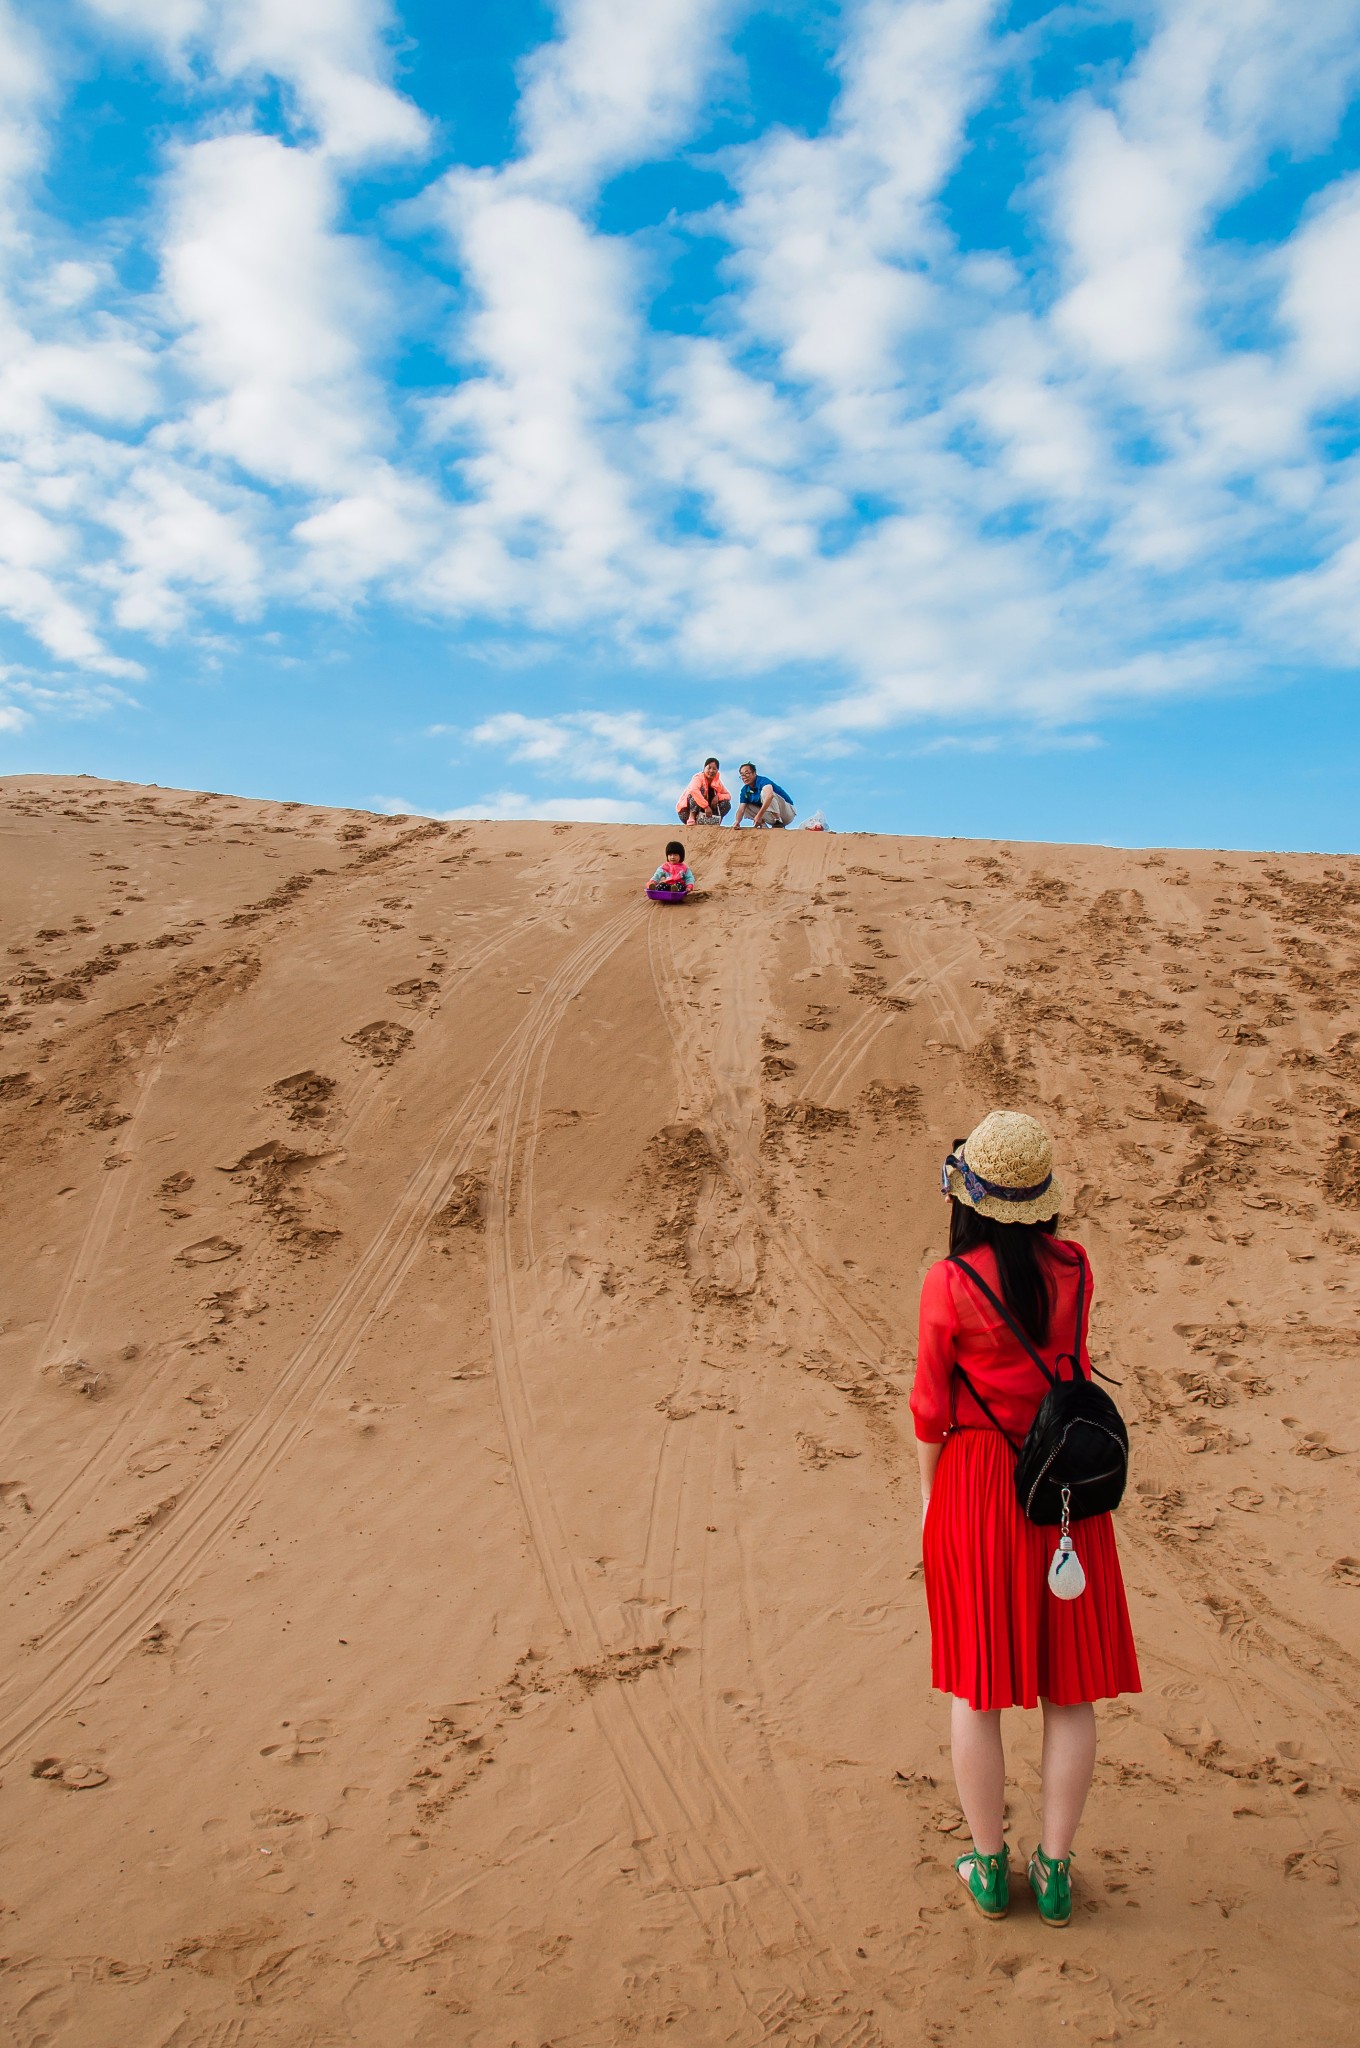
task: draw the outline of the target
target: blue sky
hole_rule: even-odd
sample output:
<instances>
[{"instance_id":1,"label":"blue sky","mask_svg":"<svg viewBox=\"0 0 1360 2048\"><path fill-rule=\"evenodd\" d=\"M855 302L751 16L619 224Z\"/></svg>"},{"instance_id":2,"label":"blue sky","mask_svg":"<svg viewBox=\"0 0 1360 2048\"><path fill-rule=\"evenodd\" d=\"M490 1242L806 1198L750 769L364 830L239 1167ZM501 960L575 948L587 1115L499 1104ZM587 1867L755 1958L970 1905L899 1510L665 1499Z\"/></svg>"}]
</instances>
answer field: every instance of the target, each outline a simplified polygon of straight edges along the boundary
<instances>
[{"instance_id":1,"label":"blue sky","mask_svg":"<svg viewBox=\"0 0 1360 2048\"><path fill-rule=\"evenodd\" d=\"M1360 0L1171 0L1149 5L823 0L480 0L0 0L0 772L53 769L443 814L661 820L703 754L751 755L833 826L987 836L1358 850L1355 679L1360 637Z\"/></svg>"}]
</instances>

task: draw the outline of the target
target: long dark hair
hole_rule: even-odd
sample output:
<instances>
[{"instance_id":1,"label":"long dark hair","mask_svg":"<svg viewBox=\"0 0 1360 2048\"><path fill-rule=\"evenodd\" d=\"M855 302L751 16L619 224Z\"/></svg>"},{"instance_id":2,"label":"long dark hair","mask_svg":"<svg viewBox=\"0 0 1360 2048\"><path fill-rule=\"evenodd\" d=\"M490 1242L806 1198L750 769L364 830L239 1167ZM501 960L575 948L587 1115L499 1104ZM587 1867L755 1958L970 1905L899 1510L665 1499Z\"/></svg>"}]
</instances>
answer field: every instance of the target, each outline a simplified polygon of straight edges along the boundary
<instances>
[{"instance_id":1,"label":"long dark hair","mask_svg":"<svg viewBox=\"0 0 1360 2048\"><path fill-rule=\"evenodd\" d=\"M956 1199L951 1199L949 1253L964 1256L986 1247L995 1253L1002 1299L1022 1329L1040 1350L1046 1345L1049 1335L1052 1294L1051 1262L1055 1255L1051 1243L1058 1219L1026 1223L999 1223Z\"/></svg>"}]
</instances>

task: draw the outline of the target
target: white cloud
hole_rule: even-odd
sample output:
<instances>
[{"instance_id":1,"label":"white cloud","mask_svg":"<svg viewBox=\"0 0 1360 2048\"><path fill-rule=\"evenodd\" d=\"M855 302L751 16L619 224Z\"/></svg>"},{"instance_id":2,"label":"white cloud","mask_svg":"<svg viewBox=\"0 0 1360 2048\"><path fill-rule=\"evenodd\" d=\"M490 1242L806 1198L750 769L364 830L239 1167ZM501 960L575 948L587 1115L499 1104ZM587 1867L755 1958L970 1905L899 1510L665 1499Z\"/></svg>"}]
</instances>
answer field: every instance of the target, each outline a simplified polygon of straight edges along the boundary
<instances>
[{"instance_id":1,"label":"white cloud","mask_svg":"<svg viewBox=\"0 0 1360 2048\"><path fill-rule=\"evenodd\" d=\"M1311 392L1321 399L1360 392L1360 176L1354 176L1333 187L1301 227L1286 251L1287 276L1280 308L1295 336L1295 361Z\"/></svg>"},{"instance_id":2,"label":"white cloud","mask_svg":"<svg viewBox=\"0 0 1360 2048\"><path fill-rule=\"evenodd\" d=\"M107 323L104 335L76 336L58 341L42 342L10 322L4 322L4 357L0 364L0 425L32 429L40 410L48 407L86 414L115 424L137 424L153 411L158 397L153 376L153 360L148 350L130 335Z\"/></svg>"},{"instance_id":3,"label":"white cloud","mask_svg":"<svg viewBox=\"0 0 1360 2048\"><path fill-rule=\"evenodd\" d=\"M640 433L658 476L699 496L714 529L771 557L806 558L816 551L819 524L846 511L845 494L831 486L802 480L817 458L815 439L771 384L734 364L717 343L706 338L678 342L674 366L657 379L658 417Z\"/></svg>"},{"instance_id":4,"label":"white cloud","mask_svg":"<svg viewBox=\"0 0 1360 2048\"><path fill-rule=\"evenodd\" d=\"M1360 661L1360 535L1344 539L1326 561L1314 569L1283 579L1262 593L1262 610L1271 624L1283 629L1286 643L1332 660L1340 659L1350 666Z\"/></svg>"},{"instance_id":5,"label":"white cloud","mask_svg":"<svg viewBox=\"0 0 1360 2048\"><path fill-rule=\"evenodd\" d=\"M707 71L715 59L719 25L738 11L732 0L559 0L562 37L541 47L525 62L519 119L527 156L512 175L546 192L583 190L609 172L656 155L682 139L696 112Z\"/></svg>"},{"instance_id":6,"label":"white cloud","mask_svg":"<svg viewBox=\"0 0 1360 2048\"><path fill-rule=\"evenodd\" d=\"M65 407L121 423L139 416L149 404L144 356L112 322L99 334L36 335L21 314L16 287L31 271L43 275L42 259L34 253L25 182L42 162L53 84L33 27L21 21L7 0L0 0L0 612L11 618L57 661L115 673L135 673L135 665L110 653L71 586L81 551L69 520L88 493L78 470L100 456L99 443L65 429L59 414ZM75 450L83 451L84 461L71 463Z\"/></svg>"},{"instance_id":7,"label":"white cloud","mask_svg":"<svg viewBox=\"0 0 1360 2048\"><path fill-rule=\"evenodd\" d=\"M370 451L382 397L364 371L362 338L375 332L383 300L360 245L333 230L336 195L329 169L318 157L262 135L232 135L195 144L178 154L171 180L164 266L166 294L182 332L179 351L196 383L214 394L189 416L187 439L271 482L328 490L344 489Z\"/></svg>"},{"instance_id":8,"label":"white cloud","mask_svg":"<svg viewBox=\"0 0 1360 2048\"><path fill-rule=\"evenodd\" d=\"M0 466L0 611L15 619L57 660L113 674L139 674L137 665L109 653L83 613L66 594L62 585L74 557L74 535L34 503L18 465Z\"/></svg>"},{"instance_id":9,"label":"white cloud","mask_svg":"<svg viewBox=\"0 0 1360 2048\"><path fill-rule=\"evenodd\" d=\"M543 627L560 628L589 616L654 620L666 602L667 550L648 544L631 477L611 449L611 427L623 428L642 337L634 264L624 241L594 233L574 207L603 175L674 145L695 113L720 24L738 11L734 0L562 0L562 34L525 61L520 109L524 154L498 172L453 172L439 188L439 207L473 299L459 349L479 370L431 414L432 430L456 446L468 503L450 520L451 537L422 579L424 593L447 610L512 615L527 609Z\"/></svg>"},{"instance_id":10,"label":"white cloud","mask_svg":"<svg viewBox=\"0 0 1360 2048\"><path fill-rule=\"evenodd\" d=\"M197 387L209 394L161 436L179 454L224 462L264 484L302 495L304 506L290 528L302 551L284 571L304 591L348 598L420 561L435 545L442 512L433 486L398 470L386 452L396 433L386 392L369 360L391 315L390 300L366 247L334 226L339 199L332 165L323 156L260 135L236 135L200 142L179 153L172 170L164 261L167 297L182 328L176 351Z\"/></svg>"},{"instance_id":11,"label":"white cloud","mask_svg":"<svg viewBox=\"0 0 1360 2048\"><path fill-rule=\"evenodd\" d=\"M116 591L115 616L122 627L161 638L187 625L190 614L190 595L210 597L240 616L258 607L262 580L259 546L249 532L244 507L215 504L182 475L171 472L166 466L143 463L131 475L126 489L110 503L102 517L123 539L123 554L112 581Z\"/></svg>"},{"instance_id":12,"label":"white cloud","mask_svg":"<svg viewBox=\"0 0 1360 2048\"><path fill-rule=\"evenodd\" d=\"M1077 101L1069 146L1051 181L1056 223L1067 246L1070 287L1056 314L1058 327L1107 365L1142 372L1207 349L1202 329L1205 301L1216 280L1202 248L1217 211L1246 190L1274 147L1303 150L1323 144L1360 72L1360 15L1353 0L1327 0L1301 11L1273 0L1161 0L1155 31L1106 106Z\"/></svg>"},{"instance_id":13,"label":"white cloud","mask_svg":"<svg viewBox=\"0 0 1360 2048\"><path fill-rule=\"evenodd\" d=\"M457 243L475 300L462 341L468 355L488 372L470 377L430 415L433 431L466 449L459 468L471 503L451 520L454 538L427 576L426 589L453 609L506 609L531 598L543 623L556 624L617 604L639 541L629 481L607 451L605 424L625 412L622 388L638 338L630 261L622 245L594 234L564 205L518 191L496 175L459 173L446 180L441 195L444 218Z\"/></svg>"},{"instance_id":14,"label":"white cloud","mask_svg":"<svg viewBox=\"0 0 1360 2048\"><path fill-rule=\"evenodd\" d=\"M198 110L173 134L156 209L135 225L160 234L164 267L157 291L119 282L126 227L73 240L24 197L58 103L34 28L0 0L0 602L60 663L117 673L112 635L200 635L214 611L248 618L280 599L344 607L366 597L459 622L458 652L502 669L474 740L508 816L587 799L649 816L711 745L799 762L926 718L1061 720L1097 703L1208 687L1294 659L1351 659L1360 483L1326 438L1360 381L1360 179L1325 177L1293 236L1221 238L1224 210L1261 189L1275 153L1324 150L1360 68L1360 0L1152 0L1133 15L1134 56L1071 78L1065 100L1005 118L1030 155L1014 196L1033 254L960 249L971 119L1017 52L1047 53L1068 31L1062 10L1012 36L997 0L859 0L836 16L838 97L820 134L768 126L720 153L732 203L654 234L603 233L595 202L611 174L679 150L701 127L745 0L562 0L557 35L522 67L518 155L496 169L455 168L424 196L457 259L462 290L446 333L450 391L413 398L393 372L416 298L376 251L392 220L353 224L346 181L367 164L422 148L429 124L391 85L388 5L359 0L85 0L101 21L155 45ZM511 670L604 648L658 712L515 709ZM712 301L692 334L656 332L648 301L685 233L727 238ZM300 143L250 130L270 83L309 132Z\"/></svg>"},{"instance_id":15,"label":"white cloud","mask_svg":"<svg viewBox=\"0 0 1360 2048\"><path fill-rule=\"evenodd\" d=\"M436 495L427 485L403 476L385 464L374 466L364 486L306 516L292 528L293 537L309 551L303 580L334 595L357 594L371 584L403 571L429 554L436 546L443 521Z\"/></svg>"},{"instance_id":16,"label":"white cloud","mask_svg":"<svg viewBox=\"0 0 1360 2048\"><path fill-rule=\"evenodd\" d=\"M1019 494L1070 505L1077 514L1100 489L1110 464L1108 437L1099 418L1053 375L1052 352L1032 322L1015 317L996 322L986 351L994 370L960 396L959 405L996 444L999 462Z\"/></svg>"},{"instance_id":17,"label":"white cloud","mask_svg":"<svg viewBox=\"0 0 1360 2048\"><path fill-rule=\"evenodd\" d=\"M429 121L386 80L389 67L383 39L393 12L385 0L85 0L88 9L106 22L158 45L168 58L186 68L191 56L203 56L221 82L252 85L272 77L288 87L303 118L316 129L326 154L345 159L400 156L423 151L429 140Z\"/></svg>"},{"instance_id":18,"label":"white cloud","mask_svg":"<svg viewBox=\"0 0 1360 2048\"><path fill-rule=\"evenodd\" d=\"M1251 0L1242 19L1206 0L1162 15L1106 107L1081 98L1035 196L1058 229L1063 288L1049 307L1005 259L959 258L937 203L975 107L1003 58L991 0L869 0L852 14L838 62L843 87L825 133L810 139L777 130L725 155L738 202L708 218L732 245L722 338L649 339L625 248L593 231L573 209L570 177L551 200L525 194L535 155L497 174L455 174L443 196L475 298L462 334L489 374L470 380L440 416L445 431L466 436L457 537L426 586L438 601L552 628L601 627L657 674L668 649L699 675L837 677L817 690L796 684L741 730L790 757L958 711L1055 719L1109 702L1214 686L1236 662L1240 597L1213 572L1173 598L1155 584L1232 553L1318 489L1295 379L1268 351L1224 348L1207 316L1226 274L1204 259L1214 209L1238 192L1269 138L1300 137L1314 117L1319 66L1337 46L1338 10L1324 8L1287 55L1280 106L1267 89L1279 56L1280 8ZM477 732L512 764L637 791L687 760L692 733L597 732L576 715L505 716ZM1322 264L1299 252L1298 318ZM1170 627L1170 653L1147 644ZM1066 535L1086 554L1075 570Z\"/></svg>"},{"instance_id":19,"label":"white cloud","mask_svg":"<svg viewBox=\"0 0 1360 2048\"><path fill-rule=\"evenodd\" d=\"M75 720L99 717L116 706L126 706L134 702L123 690L111 683L91 681L88 677L70 681L49 678L35 679L33 672L11 668L0 670L0 691L6 699L5 710L9 731L20 731L39 719L60 719Z\"/></svg>"},{"instance_id":20,"label":"white cloud","mask_svg":"<svg viewBox=\"0 0 1360 2048\"><path fill-rule=\"evenodd\" d=\"M514 762L567 775L585 785L607 783L634 797L663 798L672 781L688 779L680 770L698 743L688 731L667 726L644 712L626 711L619 713L583 712L537 717L511 712L495 715L474 727L469 737L478 745L496 748Z\"/></svg>"},{"instance_id":21,"label":"white cloud","mask_svg":"<svg viewBox=\"0 0 1360 2048\"><path fill-rule=\"evenodd\" d=\"M42 115L52 87L34 27L22 21L11 0L0 0L0 245L12 239L17 227L12 210L14 189L42 157L44 146Z\"/></svg>"},{"instance_id":22,"label":"white cloud","mask_svg":"<svg viewBox=\"0 0 1360 2048\"><path fill-rule=\"evenodd\" d=\"M845 81L827 134L811 139L780 131L732 157L731 172L741 200L723 221L734 248L732 268L745 285L741 314L750 331L779 347L787 374L840 391L870 390L897 381L903 338L928 315L933 295L921 260L939 238L928 208L958 150L964 120L993 62L985 34L998 0L869 0L854 12L840 66Z\"/></svg>"},{"instance_id":23,"label":"white cloud","mask_svg":"<svg viewBox=\"0 0 1360 2048\"><path fill-rule=\"evenodd\" d=\"M399 798L378 799L377 808L387 815L435 817L442 820L495 821L561 820L604 823L654 823L658 815L657 808L618 800L574 795L541 797L510 791L501 791L463 807L437 812L423 811Z\"/></svg>"},{"instance_id":24,"label":"white cloud","mask_svg":"<svg viewBox=\"0 0 1360 2048\"><path fill-rule=\"evenodd\" d=\"M1197 310L1187 247L1214 179L1201 164L1187 165L1182 159L1193 152L1140 147L1128 140L1110 109L1092 108L1078 124L1062 179L1060 215L1077 281L1056 311L1058 325L1104 363L1134 368L1167 361L1185 349ZM1190 132L1203 157L1217 157L1200 128Z\"/></svg>"},{"instance_id":25,"label":"white cloud","mask_svg":"<svg viewBox=\"0 0 1360 2048\"><path fill-rule=\"evenodd\" d=\"M173 150L165 189L164 294L117 311L119 284L97 253L43 260L19 187L12 198L25 232L12 248L9 303L0 298L0 445L8 456L0 521L0 605L59 660L116 674L138 673L137 664L106 647L101 592L117 627L161 639L187 629L204 603L248 616L270 591L351 597L429 549L437 494L395 470L386 450L393 434L382 384L369 368L370 352L392 324L386 291L365 247L337 231L337 155L360 148L354 127L333 114L330 150L289 148L273 137L229 133ZM346 4L330 10L326 26L294 7L272 25L261 8L117 8L121 20L168 38L217 35L226 69L313 27L321 38L306 60L311 91L345 37L355 47L382 14ZM0 134L0 168L33 169L50 86L42 66L0 4ZM284 522L260 487L305 499ZM178 404L167 361L190 383L188 406ZM166 356L166 315L178 326Z\"/></svg>"}]
</instances>

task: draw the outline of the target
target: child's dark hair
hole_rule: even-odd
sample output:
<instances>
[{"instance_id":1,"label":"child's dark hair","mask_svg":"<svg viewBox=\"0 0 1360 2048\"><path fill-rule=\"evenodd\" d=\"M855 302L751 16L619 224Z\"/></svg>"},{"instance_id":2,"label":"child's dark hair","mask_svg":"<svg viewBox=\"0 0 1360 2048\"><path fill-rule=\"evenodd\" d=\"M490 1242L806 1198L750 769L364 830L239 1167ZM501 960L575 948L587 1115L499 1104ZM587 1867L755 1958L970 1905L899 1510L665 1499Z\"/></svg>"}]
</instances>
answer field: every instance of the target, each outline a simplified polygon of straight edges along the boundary
<instances>
[{"instance_id":1,"label":"child's dark hair","mask_svg":"<svg viewBox=\"0 0 1360 2048\"><path fill-rule=\"evenodd\" d=\"M996 1256L1001 1297L1019 1324L1035 1344L1041 1348L1048 1342L1053 1290L1052 1261L1071 1256L1052 1245L1057 1218L1027 1224L997 1222L956 1199L950 1203L949 1253L961 1256L988 1246ZM952 1150L958 1153L965 1140L955 1140Z\"/></svg>"},{"instance_id":2,"label":"child's dark hair","mask_svg":"<svg viewBox=\"0 0 1360 2048\"><path fill-rule=\"evenodd\" d=\"M685 849L682 843L673 840L666 845L665 855L668 860L679 861L683 862L685 858Z\"/></svg>"}]
</instances>

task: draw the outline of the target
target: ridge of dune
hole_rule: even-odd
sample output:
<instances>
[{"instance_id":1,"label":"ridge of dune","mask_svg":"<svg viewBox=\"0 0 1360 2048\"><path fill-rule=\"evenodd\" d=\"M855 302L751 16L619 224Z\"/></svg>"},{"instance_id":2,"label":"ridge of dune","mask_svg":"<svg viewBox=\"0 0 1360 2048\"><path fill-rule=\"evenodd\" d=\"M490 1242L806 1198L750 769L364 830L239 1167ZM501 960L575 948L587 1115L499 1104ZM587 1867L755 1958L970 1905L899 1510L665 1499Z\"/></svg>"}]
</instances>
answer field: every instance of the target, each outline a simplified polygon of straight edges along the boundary
<instances>
[{"instance_id":1,"label":"ridge of dune","mask_svg":"<svg viewBox=\"0 0 1360 2048\"><path fill-rule=\"evenodd\" d=\"M666 828L398 819L72 777L1 779L0 1121L5 1284L0 1337L0 2018L20 2048L474 2048L592 2048L616 2042L894 2048L897 2043L1185 2042L1354 2039L1351 1933L1360 1899L1360 1400L1360 859L702 830L687 838L703 899L660 909L641 896ZM1106 1706L1068 1933L975 1921L948 1868L959 1846L944 1702L930 1693L909 1393L920 1276L942 1249L938 1159L991 1106L1030 1108L1048 1123L1097 1281L1093 1355L1118 1380L1135 1450L1119 1534L1146 1692ZM1013 1715L1012 1844L1034 1839L1038 1730Z\"/></svg>"}]
</instances>

